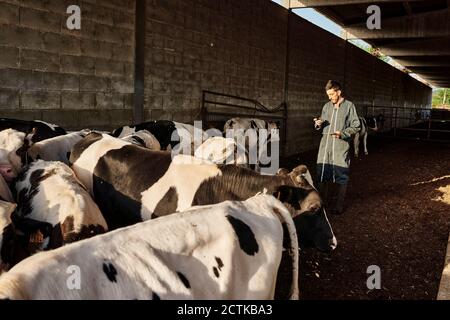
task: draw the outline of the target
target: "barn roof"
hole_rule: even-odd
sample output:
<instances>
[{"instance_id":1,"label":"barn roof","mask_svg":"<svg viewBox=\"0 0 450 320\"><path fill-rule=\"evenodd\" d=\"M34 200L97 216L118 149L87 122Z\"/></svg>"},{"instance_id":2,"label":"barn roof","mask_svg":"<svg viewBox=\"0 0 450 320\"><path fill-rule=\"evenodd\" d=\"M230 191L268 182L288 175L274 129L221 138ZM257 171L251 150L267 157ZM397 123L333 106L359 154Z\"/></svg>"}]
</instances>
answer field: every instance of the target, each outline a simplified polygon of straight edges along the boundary
<instances>
[{"instance_id":1,"label":"barn roof","mask_svg":"<svg viewBox=\"0 0 450 320\"><path fill-rule=\"evenodd\" d=\"M378 49L384 54L393 58L399 63L431 84L437 87L450 87L450 0L412 0L406 1L396 0L285 0L285 5L291 8L299 8L312 7L345 28L345 39L362 39ZM368 30L366 23L368 18L367 7L374 4L378 5L381 9L382 23L380 30Z\"/></svg>"}]
</instances>

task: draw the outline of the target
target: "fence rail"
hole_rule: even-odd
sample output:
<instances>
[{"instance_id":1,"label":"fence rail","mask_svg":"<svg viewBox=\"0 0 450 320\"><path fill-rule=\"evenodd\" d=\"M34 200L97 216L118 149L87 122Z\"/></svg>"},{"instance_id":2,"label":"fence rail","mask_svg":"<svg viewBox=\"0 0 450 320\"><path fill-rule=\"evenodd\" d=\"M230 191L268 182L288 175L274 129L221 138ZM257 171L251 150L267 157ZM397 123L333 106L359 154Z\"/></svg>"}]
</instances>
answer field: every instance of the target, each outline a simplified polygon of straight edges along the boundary
<instances>
[{"instance_id":1,"label":"fence rail","mask_svg":"<svg viewBox=\"0 0 450 320\"><path fill-rule=\"evenodd\" d=\"M280 124L280 138L283 145L286 141L287 125L287 106L285 102L280 103L277 107L271 108L266 106L254 99L221 93L210 91L203 91L201 112L204 129L212 128L213 127L222 130L225 122L234 117L252 117L259 118L263 120L278 121Z\"/></svg>"},{"instance_id":2,"label":"fence rail","mask_svg":"<svg viewBox=\"0 0 450 320\"><path fill-rule=\"evenodd\" d=\"M390 136L412 138L421 140L440 141L450 142L450 110L444 109L414 108L387 106L363 106L363 114L366 116L374 116L383 115L384 123L381 129L381 134Z\"/></svg>"}]
</instances>

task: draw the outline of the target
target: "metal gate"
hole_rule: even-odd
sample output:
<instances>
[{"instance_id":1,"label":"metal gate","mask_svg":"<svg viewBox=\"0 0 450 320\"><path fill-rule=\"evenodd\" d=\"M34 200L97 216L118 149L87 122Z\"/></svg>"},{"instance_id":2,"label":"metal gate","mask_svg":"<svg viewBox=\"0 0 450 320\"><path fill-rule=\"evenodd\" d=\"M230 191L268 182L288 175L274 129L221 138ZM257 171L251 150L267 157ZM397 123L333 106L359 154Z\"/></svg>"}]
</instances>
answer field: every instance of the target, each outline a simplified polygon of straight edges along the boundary
<instances>
[{"instance_id":1,"label":"metal gate","mask_svg":"<svg viewBox=\"0 0 450 320\"><path fill-rule=\"evenodd\" d=\"M284 145L286 141L287 123L287 106L285 102L282 102L279 106L272 108L268 108L256 100L249 98L242 97L210 91L203 91L201 112L203 124L203 129L215 128L223 131L224 125L228 120L235 117L248 118L257 118L268 121L279 122L281 144Z\"/></svg>"},{"instance_id":2,"label":"metal gate","mask_svg":"<svg viewBox=\"0 0 450 320\"><path fill-rule=\"evenodd\" d=\"M380 134L389 136L431 141L450 142L450 110L446 109L414 108L375 106L369 106L364 108L364 115L368 115L372 116L383 115L385 121Z\"/></svg>"}]
</instances>

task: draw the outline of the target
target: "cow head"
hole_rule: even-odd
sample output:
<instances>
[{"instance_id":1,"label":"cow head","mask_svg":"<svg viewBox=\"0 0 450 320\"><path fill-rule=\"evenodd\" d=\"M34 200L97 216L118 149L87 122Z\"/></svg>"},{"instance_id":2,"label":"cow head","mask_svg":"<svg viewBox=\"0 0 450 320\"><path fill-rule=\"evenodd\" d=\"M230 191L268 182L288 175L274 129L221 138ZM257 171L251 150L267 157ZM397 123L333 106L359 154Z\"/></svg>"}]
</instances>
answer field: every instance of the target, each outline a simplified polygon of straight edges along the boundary
<instances>
[{"instance_id":1,"label":"cow head","mask_svg":"<svg viewBox=\"0 0 450 320\"><path fill-rule=\"evenodd\" d=\"M22 169L25 164L27 157L27 151L30 145L29 141L26 137L25 133L20 132L12 129L8 129L0 132L0 173L8 183L14 180Z\"/></svg>"},{"instance_id":2,"label":"cow head","mask_svg":"<svg viewBox=\"0 0 450 320\"><path fill-rule=\"evenodd\" d=\"M11 216L17 206L16 204L0 200L0 273L4 271L8 270L13 261L13 250L14 246L15 230L11 218Z\"/></svg>"},{"instance_id":3,"label":"cow head","mask_svg":"<svg viewBox=\"0 0 450 320\"><path fill-rule=\"evenodd\" d=\"M330 224L327 218L325 210L319 193L315 188L308 170L305 166L301 165L289 173L285 169L279 170L279 175L284 175L289 177L294 183L294 185L285 185L278 188L274 195L288 207L291 211L297 230L299 241L301 247L315 247L321 251L328 252L333 250L337 247L337 242Z\"/></svg>"}]
</instances>

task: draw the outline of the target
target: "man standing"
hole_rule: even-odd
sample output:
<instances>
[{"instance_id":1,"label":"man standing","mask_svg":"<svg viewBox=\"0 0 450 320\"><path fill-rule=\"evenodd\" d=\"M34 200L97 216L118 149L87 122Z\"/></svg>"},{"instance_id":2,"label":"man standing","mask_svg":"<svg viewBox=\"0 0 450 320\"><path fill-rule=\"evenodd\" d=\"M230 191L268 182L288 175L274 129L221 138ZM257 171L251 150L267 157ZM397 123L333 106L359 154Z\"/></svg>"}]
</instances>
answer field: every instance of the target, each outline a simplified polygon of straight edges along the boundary
<instances>
[{"instance_id":1,"label":"man standing","mask_svg":"<svg viewBox=\"0 0 450 320\"><path fill-rule=\"evenodd\" d=\"M322 130L322 137L318 155L317 166L317 176L319 191L326 202L328 199L328 191L330 183L337 184L337 194L334 203L332 204L330 213L335 214L342 214L344 210L344 202L349 178L350 156L349 150L351 140L353 135L360 131L360 123L355 107L353 103L345 99L342 93L340 84L337 81L329 80L326 86L326 93L330 101L324 105L320 119L315 117L315 130Z\"/></svg>"}]
</instances>

